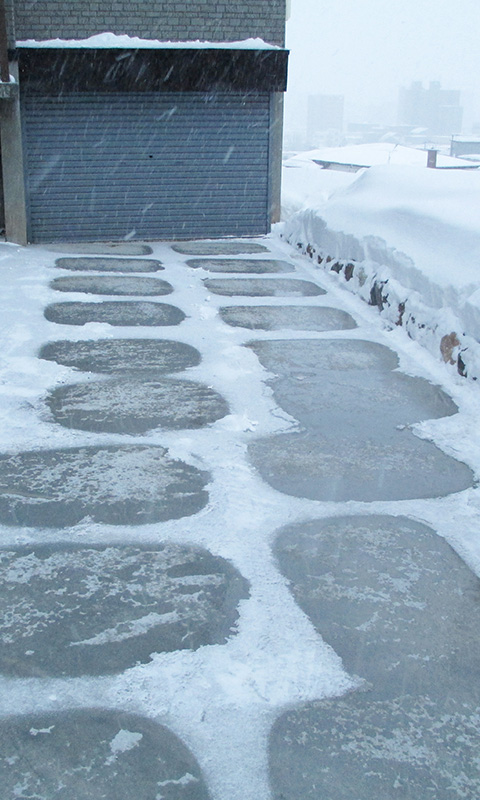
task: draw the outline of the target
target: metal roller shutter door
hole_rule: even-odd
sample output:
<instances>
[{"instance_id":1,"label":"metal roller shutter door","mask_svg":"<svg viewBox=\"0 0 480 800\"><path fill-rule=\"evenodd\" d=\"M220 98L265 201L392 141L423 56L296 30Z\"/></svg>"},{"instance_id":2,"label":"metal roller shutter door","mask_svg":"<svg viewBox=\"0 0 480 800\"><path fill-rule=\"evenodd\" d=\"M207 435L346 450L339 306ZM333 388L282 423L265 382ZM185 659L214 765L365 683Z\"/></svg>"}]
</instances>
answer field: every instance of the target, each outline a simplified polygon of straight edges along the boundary
<instances>
[{"instance_id":1,"label":"metal roller shutter door","mask_svg":"<svg viewBox=\"0 0 480 800\"><path fill-rule=\"evenodd\" d=\"M135 239L166 239L253 235L268 232L269 94L146 93L90 94L84 93L58 97L26 96L22 102L28 201L29 240L35 242Z\"/></svg>"}]
</instances>

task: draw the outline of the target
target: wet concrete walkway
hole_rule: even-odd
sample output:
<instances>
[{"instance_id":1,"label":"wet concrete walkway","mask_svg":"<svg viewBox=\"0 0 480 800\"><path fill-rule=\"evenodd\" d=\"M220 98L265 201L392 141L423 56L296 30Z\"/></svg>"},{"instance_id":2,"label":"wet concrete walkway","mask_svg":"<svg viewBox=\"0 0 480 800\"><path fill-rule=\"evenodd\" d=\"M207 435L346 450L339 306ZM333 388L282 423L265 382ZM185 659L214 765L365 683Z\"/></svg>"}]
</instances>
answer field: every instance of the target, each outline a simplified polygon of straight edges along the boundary
<instances>
[{"instance_id":1,"label":"wet concrete walkway","mask_svg":"<svg viewBox=\"0 0 480 800\"><path fill-rule=\"evenodd\" d=\"M83 245L51 248L49 299L43 308L47 335L34 356L51 380L32 412L48 434L49 446L12 447L0 455L0 640L0 781L4 798L140 800L384 800L404 798L450 800L480 796L480 604L480 581L434 529L418 522L423 500L435 505L474 486L472 470L415 433L415 423L456 416L456 405L437 385L399 371L399 356L340 304L339 296L310 277L290 249L268 238L262 241L191 242L168 245ZM169 294L168 304L150 298Z\"/></svg>"}]
</instances>

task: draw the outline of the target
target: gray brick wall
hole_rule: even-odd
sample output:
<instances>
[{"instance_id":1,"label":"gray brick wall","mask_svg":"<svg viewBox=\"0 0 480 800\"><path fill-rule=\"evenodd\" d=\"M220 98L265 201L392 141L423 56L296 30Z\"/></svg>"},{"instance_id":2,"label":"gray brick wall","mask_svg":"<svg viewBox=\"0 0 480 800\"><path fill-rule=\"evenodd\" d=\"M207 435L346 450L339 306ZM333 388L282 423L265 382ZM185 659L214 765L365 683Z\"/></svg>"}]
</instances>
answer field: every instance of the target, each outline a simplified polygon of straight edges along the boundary
<instances>
[{"instance_id":1,"label":"gray brick wall","mask_svg":"<svg viewBox=\"0 0 480 800\"><path fill-rule=\"evenodd\" d=\"M241 40L252 37L259 37L272 44L284 45L285 13L285 0L179 0L112 0L106 3L95 0L7 0L7 6L14 4L15 9L14 34L16 40L60 38L84 38L105 31L163 40L180 41L197 39L217 42Z\"/></svg>"},{"instance_id":2,"label":"gray brick wall","mask_svg":"<svg viewBox=\"0 0 480 800\"><path fill-rule=\"evenodd\" d=\"M7 28L8 46L13 48L15 40L13 30L14 32L14 13L13 8L14 4L14 0L6 0L4 1Z\"/></svg>"}]
</instances>

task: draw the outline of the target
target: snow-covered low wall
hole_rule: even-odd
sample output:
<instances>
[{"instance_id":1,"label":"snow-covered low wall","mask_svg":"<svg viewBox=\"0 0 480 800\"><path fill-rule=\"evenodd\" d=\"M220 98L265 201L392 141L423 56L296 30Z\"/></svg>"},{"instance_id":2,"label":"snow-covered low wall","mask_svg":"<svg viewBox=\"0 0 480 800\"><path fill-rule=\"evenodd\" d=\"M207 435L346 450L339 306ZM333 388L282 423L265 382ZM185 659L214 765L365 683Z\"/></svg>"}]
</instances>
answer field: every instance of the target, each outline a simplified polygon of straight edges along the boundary
<instances>
[{"instance_id":1,"label":"snow-covered low wall","mask_svg":"<svg viewBox=\"0 0 480 800\"><path fill-rule=\"evenodd\" d=\"M408 334L462 376L476 380L480 376L480 229L471 224L472 201L480 199L480 177L478 173L441 175L431 170L413 170L391 167L376 167L363 173L347 187L335 192L323 206L298 210L283 223L280 235L310 257L317 267L337 275L347 288L378 309L382 317L392 325L402 326ZM450 204L455 188L457 192L457 216L442 201L447 193Z\"/></svg>"}]
</instances>

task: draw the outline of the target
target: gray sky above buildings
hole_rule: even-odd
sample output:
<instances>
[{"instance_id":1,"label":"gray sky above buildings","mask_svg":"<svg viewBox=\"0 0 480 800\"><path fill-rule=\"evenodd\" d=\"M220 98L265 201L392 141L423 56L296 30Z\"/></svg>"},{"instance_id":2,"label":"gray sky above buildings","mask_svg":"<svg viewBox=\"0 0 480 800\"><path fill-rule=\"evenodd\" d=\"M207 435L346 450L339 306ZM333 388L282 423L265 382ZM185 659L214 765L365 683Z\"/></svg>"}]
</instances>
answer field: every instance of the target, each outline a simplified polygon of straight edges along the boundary
<instances>
[{"instance_id":1,"label":"gray sky above buildings","mask_svg":"<svg viewBox=\"0 0 480 800\"><path fill-rule=\"evenodd\" d=\"M287 125L289 112L292 122L296 112L296 104L301 94L343 94L350 105L380 105L390 102L396 106L399 87L420 79L426 86L431 81L441 81L442 88L462 90L462 103L472 121L480 121L480 8L477 0L456 0L452 3L438 0L291 0L291 15L287 25L287 45L291 50L289 98L287 104Z\"/></svg>"}]
</instances>

